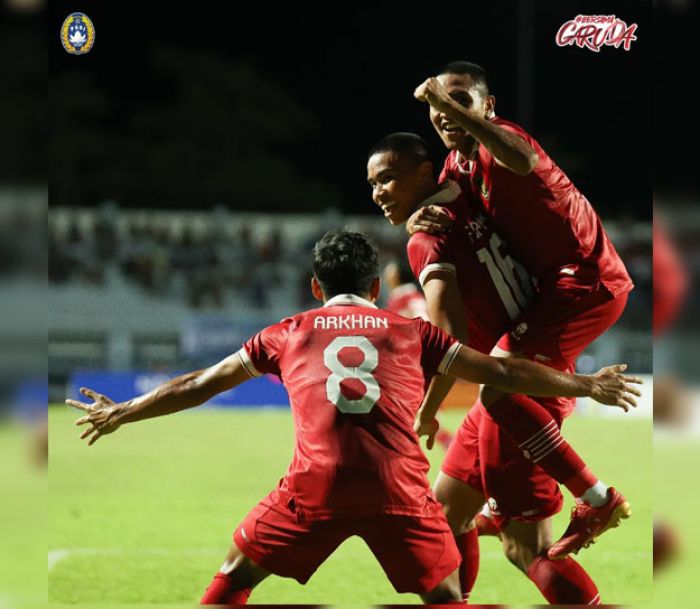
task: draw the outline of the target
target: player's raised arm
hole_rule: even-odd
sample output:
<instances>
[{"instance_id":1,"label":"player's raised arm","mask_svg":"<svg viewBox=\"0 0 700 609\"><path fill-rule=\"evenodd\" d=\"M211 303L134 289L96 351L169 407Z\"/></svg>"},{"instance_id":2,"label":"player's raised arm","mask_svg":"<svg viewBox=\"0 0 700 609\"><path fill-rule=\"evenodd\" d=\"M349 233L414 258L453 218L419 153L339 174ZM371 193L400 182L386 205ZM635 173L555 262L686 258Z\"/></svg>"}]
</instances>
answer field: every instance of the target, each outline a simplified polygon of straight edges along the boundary
<instances>
[{"instance_id":1,"label":"player's raised arm","mask_svg":"<svg viewBox=\"0 0 700 609\"><path fill-rule=\"evenodd\" d=\"M490 386L505 392L544 397L590 397L603 404L620 407L626 411L637 405L634 396L640 396L641 392L634 385L644 382L639 378L622 374L627 366L623 364L606 367L594 375L572 375L520 358L501 358L484 355L460 344L445 373L456 377Z\"/></svg>"},{"instance_id":2,"label":"player's raised arm","mask_svg":"<svg viewBox=\"0 0 700 609\"><path fill-rule=\"evenodd\" d=\"M77 425L91 425L80 435L81 439L89 439L88 445L92 445L101 436L114 432L123 424L170 414L198 406L220 393L229 390L251 378L239 356L235 353L216 364L208 368L192 372L176 377L157 387L148 393L122 403L116 403L108 397L87 388L81 388L81 394L93 400L92 405L68 398L65 403L84 411L85 415L76 421Z\"/></svg>"},{"instance_id":3,"label":"player's raised arm","mask_svg":"<svg viewBox=\"0 0 700 609\"><path fill-rule=\"evenodd\" d=\"M486 147L499 164L519 175L527 175L532 172L539 159L536 151L522 138L497 125L470 109L471 103L467 93L463 91L464 99L455 99L450 96L438 77L430 77L417 87L413 96L420 101L427 103L449 120L466 130L477 140Z\"/></svg>"}]
</instances>

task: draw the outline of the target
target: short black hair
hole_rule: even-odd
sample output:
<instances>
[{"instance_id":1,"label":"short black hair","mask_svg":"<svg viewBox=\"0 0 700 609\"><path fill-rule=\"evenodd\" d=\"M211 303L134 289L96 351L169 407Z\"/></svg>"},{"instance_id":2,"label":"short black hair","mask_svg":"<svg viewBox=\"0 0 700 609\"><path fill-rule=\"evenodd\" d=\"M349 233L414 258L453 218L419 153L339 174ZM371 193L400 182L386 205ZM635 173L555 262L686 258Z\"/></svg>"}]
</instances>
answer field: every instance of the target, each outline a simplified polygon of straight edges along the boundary
<instances>
[{"instance_id":1,"label":"short black hair","mask_svg":"<svg viewBox=\"0 0 700 609\"><path fill-rule=\"evenodd\" d=\"M473 80L475 85L480 88L483 95L488 95L490 90L487 79L487 72L483 67L475 63L464 61L454 61L445 65L439 74L452 74L469 75Z\"/></svg>"},{"instance_id":2,"label":"short black hair","mask_svg":"<svg viewBox=\"0 0 700 609\"><path fill-rule=\"evenodd\" d=\"M402 156L410 159L417 165L427 161L431 161L427 142L420 136L416 134L408 132L397 132L388 135L383 138L372 147L368 154L368 159L377 154L387 152L394 152Z\"/></svg>"},{"instance_id":3,"label":"short black hair","mask_svg":"<svg viewBox=\"0 0 700 609\"><path fill-rule=\"evenodd\" d=\"M379 277L378 253L375 244L363 233L335 229L325 233L321 239L315 244L313 251L313 272L325 296L329 298L339 294L349 293L359 295L368 294L373 280Z\"/></svg>"}]
</instances>

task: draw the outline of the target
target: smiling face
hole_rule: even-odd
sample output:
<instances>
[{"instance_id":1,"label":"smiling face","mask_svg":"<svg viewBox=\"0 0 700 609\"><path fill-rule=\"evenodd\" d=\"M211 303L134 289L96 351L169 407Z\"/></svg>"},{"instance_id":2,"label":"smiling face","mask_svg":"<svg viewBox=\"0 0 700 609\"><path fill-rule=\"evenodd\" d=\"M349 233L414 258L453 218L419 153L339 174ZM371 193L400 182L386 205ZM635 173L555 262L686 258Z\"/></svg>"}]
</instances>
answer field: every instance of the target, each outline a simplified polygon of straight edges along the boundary
<instances>
[{"instance_id":1,"label":"smiling face","mask_svg":"<svg viewBox=\"0 0 700 609\"><path fill-rule=\"evenodd\" d=\"M445 88L450 97L466 108L480 117L489 118L493 115L495 104L495 98L487 94L484 87L475 82L469 74L460 74L446 73L438 76L438 80ZM430 106L430 120L445 146L451 150L458 150L466 154L470 152L475 140L468 131L462 128L445 115L435 110Z\"/></svg>"},{"instance_id":2,"label":"smiling face","mask_svg":"<svg viewBox=\"0 0 700 609\"><path fill-rule=\"evenodd\" d=\"M384 215L391 224L398 225L405 223L417 206L435 190L436 186L432 165L429 161L417 163L412 159L392 151L386 151L373 154L368 161L367 170L367 179L372 189L372 198L375 204L381 207Z\"/></svg>"}]
</instances>

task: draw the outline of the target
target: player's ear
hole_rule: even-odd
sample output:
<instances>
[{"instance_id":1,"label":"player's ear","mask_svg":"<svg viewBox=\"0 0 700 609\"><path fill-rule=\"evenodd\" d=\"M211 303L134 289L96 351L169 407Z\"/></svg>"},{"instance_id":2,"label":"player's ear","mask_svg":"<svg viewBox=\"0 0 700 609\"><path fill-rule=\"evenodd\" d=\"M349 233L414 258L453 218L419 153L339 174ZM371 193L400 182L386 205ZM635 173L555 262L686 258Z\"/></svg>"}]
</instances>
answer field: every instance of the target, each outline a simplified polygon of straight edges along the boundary
<instances>
[{"instance_id":1,"label":"player's ear","mask_svg":"<svg viewBox=\"0 0 700 609\"><path fill-rule=\"evenodd\" d=\"M377 277L371 282L369 294L371 302L375 302L378 298L381 290L381 281L379 277Z\"/></svg>"},{"instance_id":2,"label":"player's ear","mask_svg":"<svg viewBox=\"0 0 700 609\"><path fill-rule=\"evenodd\" d=\"M311 282L311 288L312 294L316 300L324 301L324 295L319 283L316 277L312 275Z\"/></svg>"},{"instance_id":3,"label":"player's ear","mask_svg":"<svg viewBox=\"0 0 700 609\"><path fill-rule=\"evenodd\" d=\"M492 95L487 95L485 99L485 118L489 119L495 116L496 98Z\"/></svg>"},{"instance_id":4,"label":"player's ear","mask_svg":"<svg viewBox=\"0 0 700 609\"><path fill-rule=\"evenodd\" d=\"M434 167L432 162L426 160L421 163L418 168L418 174L421 179L425 180L434 179Z\"/></svg>"}]
</instances>

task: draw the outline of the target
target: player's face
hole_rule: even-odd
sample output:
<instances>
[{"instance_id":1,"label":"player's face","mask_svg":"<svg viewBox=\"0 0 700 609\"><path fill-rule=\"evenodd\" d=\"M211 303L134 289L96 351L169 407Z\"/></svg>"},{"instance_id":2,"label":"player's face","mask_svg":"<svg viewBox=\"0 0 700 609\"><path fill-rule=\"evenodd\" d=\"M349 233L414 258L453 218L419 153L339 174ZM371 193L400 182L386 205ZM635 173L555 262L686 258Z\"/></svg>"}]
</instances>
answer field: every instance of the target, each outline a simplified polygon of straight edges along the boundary
<instances>
[{"instance_id":1,"label":"player's face","mask_svg":"<svg viewBox=\"0 0 700 609\"><path fill-rule=\"evenodd\" d=\"M471 110L479 116L485 117L490 114L489 96L483 96L479 88L475 86L471 76L467 75L449 73L440 75L438 79L453 99L466 108ZM445 115L437 111L430 106L430 118L433 125L446 147L451 150L455 149L460 150L471 147L473 141L469 132L455 124Z\"/></svg>"},{"instance_id":2,"label":"player's face","mask_svg":"<svg viewBox=\"0 0 700 609\"><path fill-rule=\"evenodd\" d=\"M392 225L400 225L408 219L413 211L423 199L422 194L425 190L424 178L422 174L422 166L417 167L410 161L402 158L394 152L383 152L375 154L369 159L367 169L367 178L372 190L372 198L375 204L380 206L385 216Z\"/></svg>"}]
</instances>

